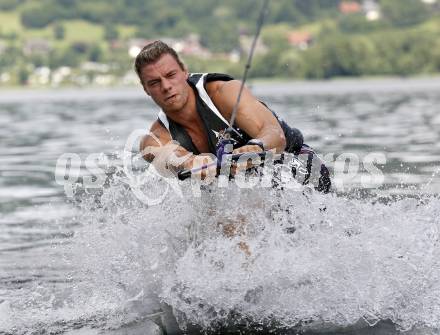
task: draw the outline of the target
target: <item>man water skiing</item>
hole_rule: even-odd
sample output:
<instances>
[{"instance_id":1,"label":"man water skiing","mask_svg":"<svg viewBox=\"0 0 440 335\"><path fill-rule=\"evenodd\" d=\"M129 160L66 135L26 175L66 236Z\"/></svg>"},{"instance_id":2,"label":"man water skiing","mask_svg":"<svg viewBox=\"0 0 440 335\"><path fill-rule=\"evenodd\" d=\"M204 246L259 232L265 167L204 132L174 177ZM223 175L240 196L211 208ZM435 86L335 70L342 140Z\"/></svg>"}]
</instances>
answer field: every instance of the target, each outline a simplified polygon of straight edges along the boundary
<instances>
[{"instance_id":1,"label":"man water skiing","mask_svg":"<svg viewBox=\"0 0 440 335\"><path fill-rule=\"evenodd\" d=\"M143 136L140 147L144 158L152 163L161 174L176 174L178 170L195 168L204 160L197 159L198 155L209 153L216 154L216 147L219 134L230 126L229 121L240 90L240 82L227 75L214 73L202 74L190 74L180 59L176 51L161 41L156 41L145 46L136 58L135 68L144 90L161 109L156 120L150 128L150 134ZM303 144L303 137L300 131L290 127L264 104L259 101L245 87L238 105L232 136L237 142L233 153L255 152L268 151L298 153Z\"/></svg>"}]
</instances>

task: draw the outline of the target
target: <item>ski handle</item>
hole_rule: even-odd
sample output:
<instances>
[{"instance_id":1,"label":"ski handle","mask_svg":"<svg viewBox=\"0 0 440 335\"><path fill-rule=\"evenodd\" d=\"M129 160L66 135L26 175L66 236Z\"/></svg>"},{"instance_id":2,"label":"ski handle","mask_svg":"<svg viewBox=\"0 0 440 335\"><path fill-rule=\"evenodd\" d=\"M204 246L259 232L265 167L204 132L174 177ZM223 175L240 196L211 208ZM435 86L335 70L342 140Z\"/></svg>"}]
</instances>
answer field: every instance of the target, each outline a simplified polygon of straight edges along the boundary
<instances>
[{"instance_id":1,"label":"ski handle","mask_svg":"<svg viewBox=\"0 0 440 335\"><path fill-rule=\"evenodd\" d=\"M184 180L191 177L193 173L197 173L203 170L216 166L218 170L220 169L221 165L221 161L217 161L212 163L203 165L200 167L192 169L187 169L179 171L177 175L179 180ZM230 159L232 163L236 163L240 158L241 157L246 154L258 155L262 160L264 160L269 152L267 151L263 151L265 152L247 152L243 153L235 154L224 155L223 158L230 156ZM275 157L278 156L282 156L280 155L275 155Z\"/></svg>"}]
</instances>

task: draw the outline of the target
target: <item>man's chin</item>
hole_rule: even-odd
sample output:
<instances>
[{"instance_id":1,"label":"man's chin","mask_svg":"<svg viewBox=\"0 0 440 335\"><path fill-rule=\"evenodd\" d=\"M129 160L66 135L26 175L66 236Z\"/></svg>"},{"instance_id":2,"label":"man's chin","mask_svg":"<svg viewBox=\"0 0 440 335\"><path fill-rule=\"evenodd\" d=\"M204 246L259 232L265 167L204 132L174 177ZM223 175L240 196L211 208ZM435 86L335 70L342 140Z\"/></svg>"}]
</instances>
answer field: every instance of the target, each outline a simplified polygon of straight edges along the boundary
<instances>
[{"instance_id":1,"label":"man's chin","mask_svg":"<svg viewBox=\"0 0 440 335\"><path fill-rule=\"evenodd\" d=\"M161 107L164 112L177 112L184 108L185 104L184 100L180 97L182 96L176 96L168 100L162 101L160 105L158 104Z\"/></svg>"},{"instance_id":2,"label":"man's chin","mask_svg":"<svg viewBox=\"0 0 440 335\"><path fill-rule=\"evenodd\" d=\"M181 106L177 104L173 104L169 105L166 105L162 107L162 110L165 112L173 113L175 112L179 112L177 111L181 110Z\"/></svg>"}]
</instances>

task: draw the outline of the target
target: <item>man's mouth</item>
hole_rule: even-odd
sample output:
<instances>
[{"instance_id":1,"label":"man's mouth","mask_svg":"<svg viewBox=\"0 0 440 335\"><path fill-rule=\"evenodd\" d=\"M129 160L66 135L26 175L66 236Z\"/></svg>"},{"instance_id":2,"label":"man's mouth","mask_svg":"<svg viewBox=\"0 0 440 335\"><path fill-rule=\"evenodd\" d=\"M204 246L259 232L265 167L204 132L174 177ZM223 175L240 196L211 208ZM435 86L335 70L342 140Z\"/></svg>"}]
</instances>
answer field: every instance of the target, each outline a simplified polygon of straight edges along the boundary
<instances>
[{"instance_id":1,"label":"man's mouth","mask_svg":"<svg viewBox=\"0 0 440 335\"><path fill-rule=\"evenodd\" d=\"M176 94L175 94L173 95L172 95L166 98L165 101L168 101L174 98L175 96L176 98Z\"/></svg>"}]
</instances>

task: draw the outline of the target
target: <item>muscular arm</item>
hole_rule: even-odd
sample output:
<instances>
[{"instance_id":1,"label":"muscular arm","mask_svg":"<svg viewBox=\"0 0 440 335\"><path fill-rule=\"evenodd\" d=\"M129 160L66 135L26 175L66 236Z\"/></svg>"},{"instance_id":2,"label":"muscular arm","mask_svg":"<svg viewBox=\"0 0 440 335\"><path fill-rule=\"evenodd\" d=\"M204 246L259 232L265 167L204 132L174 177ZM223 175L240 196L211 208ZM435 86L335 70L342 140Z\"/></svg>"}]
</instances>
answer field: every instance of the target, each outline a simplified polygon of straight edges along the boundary
<instances>
[{"instance_id":1,"label":"muscular arm","mask_svg":"<svg viewBox=\"0 0 440 335\"><path fill-rule=\"evenodd\" d=\"M249 90L245 87L243 90L240 102L238 107L235 124L242 129L253 138L261 140L263 142L266 149L274 149L278 152L282 152L285 148L286 142L283 131L277 120L270 110L255 98ZM207 89L210 96L214 103L225 118L229 120L232 114L233 109L237 99L241 83L235 80L224 82L216 81L208 84ZM244 151L248 151L243 147Z\"/></svg>"}]
</instances>

